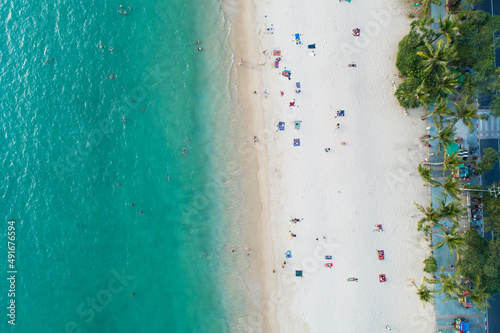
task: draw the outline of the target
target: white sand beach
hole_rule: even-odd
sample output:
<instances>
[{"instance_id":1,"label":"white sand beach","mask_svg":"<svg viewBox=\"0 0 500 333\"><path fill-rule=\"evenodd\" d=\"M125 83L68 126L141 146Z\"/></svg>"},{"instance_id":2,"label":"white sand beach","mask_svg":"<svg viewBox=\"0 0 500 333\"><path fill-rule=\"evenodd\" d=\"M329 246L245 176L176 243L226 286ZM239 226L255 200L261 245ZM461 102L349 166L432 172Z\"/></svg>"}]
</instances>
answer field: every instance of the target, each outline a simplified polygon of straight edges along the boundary
<instances>
[{"instance_id":1,"label":"white sand beach","mask_svg":"<svg viewBox=\"0 0 500 333\"><path fill-rule=\"evenodd\" d=\"M238 67L240 99L243 110L255 113L254 132L258 139L260 189L263 203L262 238L266 244L259 254L265 262L260 274L265 280L261 298L263 305L259 315L266 320L264 332L383 332L388 324L396 332L434 332L435 316L431 304L424 309L412 281L419 285L422 279L422 260L429 255L430 249L422 234L416 232L416 209L412 202L427 203L428 193L416 171L418 163L425 158L427 151L417 139L425 132L425 123L419 120L420 113L405 114L394 97L394 82L398 83L395 61L398 41L409 31L409 20L401 5L388 0L353 1L317 0L310 2L290 0L285 3L266 0L256 0L254 18L245 25L259 40L250 42L251 48L239 45L235 59L243 58L242 66ZM275 48L281 50L280 69L274 68L275 58L272 53ZM385 250L385 261L378 260L377 249ZM285 68L291 71L291 81L280 74ZM276 131L279 121L285 122L285 131ZM383 224L383 232L373 232L375 224ZM299 130L293 128L295 119L302 121ZM296 44L294 33L300 33L301 45ZM352 35L353 28L360 28L359 38ZM386 273L387 282L379 283L379 276ZM303 278L294 276L296 270L303 270ZM345 110L345 117L336 117L338 110ZM292 251L292 259L284 259L287 250ZM301 92L296 94L296 82L301 82ZM349 277L357 277L359 282L346 282ZM292 217L301 218L299 223L290 223ZM289 107L290 99L296 99L295 107ZM293 146L294 139L300 139L300 146ZM324 267L327 262L334 263L332 268ZM315 44L316 49L308 49L308 44ZM325 255L331 255L333 260L325 260ZM357 67L348 67L348 63L355 63ZM262 87L257 81L261 77Z\"/></svg>"}]
</instances>

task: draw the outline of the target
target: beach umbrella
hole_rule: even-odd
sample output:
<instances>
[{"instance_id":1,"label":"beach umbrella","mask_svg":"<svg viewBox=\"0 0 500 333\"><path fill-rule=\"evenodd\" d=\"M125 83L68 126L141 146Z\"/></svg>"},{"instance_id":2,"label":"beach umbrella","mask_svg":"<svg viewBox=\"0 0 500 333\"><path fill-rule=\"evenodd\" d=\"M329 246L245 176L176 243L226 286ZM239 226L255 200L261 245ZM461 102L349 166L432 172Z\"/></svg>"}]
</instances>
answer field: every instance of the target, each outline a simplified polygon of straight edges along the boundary
<instances>
[{"instance_id":1,"label":"beach umbrella","mask_svg":"<svg viewBox=\"0 0 500 333\"><path fill-rule=\"evenodd\" d=\"M452 155L456 153L460 148L459 144L458 144L455 142L453 142L446 147L446 151L448 155Z\"/></svg>"}]
</instances>

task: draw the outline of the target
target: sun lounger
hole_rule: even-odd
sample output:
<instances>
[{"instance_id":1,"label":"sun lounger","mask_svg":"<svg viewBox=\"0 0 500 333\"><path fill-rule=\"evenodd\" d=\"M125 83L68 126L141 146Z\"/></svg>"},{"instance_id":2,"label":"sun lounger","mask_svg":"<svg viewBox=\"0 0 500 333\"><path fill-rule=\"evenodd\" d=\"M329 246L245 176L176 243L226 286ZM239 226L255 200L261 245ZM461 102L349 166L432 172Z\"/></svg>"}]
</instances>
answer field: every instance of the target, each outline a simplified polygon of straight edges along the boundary
<instances>
[{"instance_id":1,"label":"sun lounger","mask_svg":"<svg viewBox=\"0 0 500 333\"><path fill-rule=\"evenodd\" d=\"M285 129L285 122L279 122L278 126L278 130L280 131L284 131Z\"/></svg>"}]
</instances>

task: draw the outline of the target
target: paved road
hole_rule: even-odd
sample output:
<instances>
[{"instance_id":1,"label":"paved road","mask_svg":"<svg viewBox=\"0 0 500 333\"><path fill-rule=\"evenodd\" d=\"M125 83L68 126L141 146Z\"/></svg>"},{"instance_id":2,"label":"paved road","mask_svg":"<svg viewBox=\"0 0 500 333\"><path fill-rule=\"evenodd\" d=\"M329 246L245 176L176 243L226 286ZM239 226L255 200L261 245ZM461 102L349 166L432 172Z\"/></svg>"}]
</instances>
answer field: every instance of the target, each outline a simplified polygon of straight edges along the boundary
<instances>
[{"instance_id":1,"label":"paved road","mask_svg":"<svg viewBox=\"0 0 500 333\"><path fill-rule=\"evenodd\" d=\"M488 333L500 333L500 301L498 295L495 297L497 300L489 301L491 306L488 310ZM476 6L476 8L496 15L500 15L500 0L484 0ZM500 66L500 51L497 49L496 56L496 66ZM497 173L496 179L491 178L487 180L487 182L500 181L500 177ZM498 151L498 141L496 145ZM499 172L491 170L495 173ZM496 167L498 171L498 166L496 166Z\"/></svg>"}]
</instances>

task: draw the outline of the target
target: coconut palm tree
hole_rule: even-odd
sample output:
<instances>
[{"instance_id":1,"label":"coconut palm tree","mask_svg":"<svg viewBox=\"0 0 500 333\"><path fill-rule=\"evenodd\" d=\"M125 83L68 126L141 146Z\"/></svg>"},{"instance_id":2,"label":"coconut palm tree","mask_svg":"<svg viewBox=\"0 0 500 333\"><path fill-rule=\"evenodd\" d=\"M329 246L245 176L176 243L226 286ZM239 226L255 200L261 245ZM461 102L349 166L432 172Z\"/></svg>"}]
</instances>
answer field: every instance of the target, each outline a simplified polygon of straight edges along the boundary
<instances>
[{"instance_id":1,"label":"coconut palm tree","mask_svg":"<svg viewBox=\"0 0 500 333\"><path fill-rule=\"evenodd\" d=\"M417 54L423 58L424 66L423 70L425 74L429 74L431 72L435 70L444 70L450 60L456 59L457 53L454 46L449 43L447 39L445 44L443 40L439 40L437 43L435 48L429 43L425 43L426 49L423 51L418 51Z\"/></svg>"},{"instance_id":2,"label":"coconut palm tree","mask_svg":"<svg viewBox=\"0 0 500 333\"><path fill-rule=\"evenodd\" d=\"M458 219L464 214L466 210L458 200L454 200L450 202L446 202L447 197L445 193L444 198L441 198L435 197L439 204L440 204L440 208L438 208L439 211L442 217L442 219L449 219L453 221L458 222Z\"/></svg>"},{"instance_id":3,"label":"coconut palm tree","mask_svg":"<svg viewBox=\"0 0 500 333\"><path fill-rule=\"evenodd\" d=\"M458 157L458 152L453 153L455 154L446 154L443 162L432 163L430 162L424 162L425 165L441 165L443 168L443 175L445 170L452 170L459 166L459 165L463 163L462 159Z\"/></svg>"},{"instance_id":4,"label":"coconut palm tree","mask_svg":"<svg viewBox=\"0 0 500 333\"><path fill-rule=\"evenodd\" d=\"M431 174L433 170L433 168L431 167L426 167L421 165L423 164L419 164L418 167L418 171L424 182L424 183L428 184L432 186L438 186L441 184L440 183L431 178Z\"/></svg>"},{"instance_id":5,"label":"coconut palm tree","mask_svg":"<svg viewBox=\"0 0 500 333\"><path fill-rule=\"evenodd\" d=\"M424 18L413 20L410 24L411 28L413 31L417 31L422 38L427 41L431 41L432 42L442 34L435 32L432 28L433 23L435 22L434 18L430 17L422 17Z\"/></svg>"},{"instance_id":6,"label":"coconut palm tree","mask_svg":"<svg viewBox=\"0 0 500 333\"><path fill-rule=\"evenodd\" d=\"M443 126L442 122L438 120L437 122L436 120L436 126L438 131L436 135L433 136L426 140L427 141L436 140L437 138L438 142L438 147L437 154L439 154L440 153L442 148L445 148L454 141L455 135L455 130L453 126L451 125L444 127Z\"/></svg>"},{"instance_id":7,"label":"coconut palm tree","mask_svg":"<svg viewBox=\"0 0 500 333\"><path fill-rule=\"evenodd\" d=\"M451 41L451 42L455 41L457 37L459 34L459 28L455 17L451 17L449 14L445 19L442 19L441 14L439 14L439 27L440 35L445 35L447 39Z\"/></svg>"},{"instance_id":8,"label":"coconut palm tree","mask_svg":"<svg viewBox=\"0 0 500 333\"><path fill-rule=\"evenodd\" d=\"M427 231L438 224L439 220L443 219L442 218L441 210L433 208L432 200L429 201L429 206L425 207L416 203L413 204L419 209L423 216L417 223L417 231Z\"/></svg>"},{"instance_id":9,"label":"coconut palm tree","mask_svg":"<svg viewBox=\"0 0 500 333\"><path fill-rule=\"evenodd\" d=\"M425 307L425 303L430 302L428 303L434 304L434 291L430 289L425 285L425 281L422 281L422 283L420 287L415 284L416 283L412 281L413 285L417 288L417 294L423 303L424 309Z\"/></svg>"},{"instance_id":10,"label":"coconut palm tree","mask_svg":"<svg viewBox=\"0 0 500 333\"><path fill-rule=\"evenodd\" d=\"M434 106L434 110L426 115L421 117L421 120L425 120L427 118L431 116L439 117L440 118L453 115L451 108L447 107L450 101L448 98L444 98L440 97L441 98L438 98Z\"/></svg>"},{"instance_id":11,"label":"coconut palm tree","mask_svg":"<svg viewBox=\"0 0 500 333\"><path fill-rule=\"evenodd\" d=\"M478 312L483 312L485 307L490 307L490 305L487 300L491 298L491 294L486 291L486 287L480 287L481 281L479 276L476 276L475 283L475 288L470 291L469 292L469 299L474 305L474 306Z\"/></svg>"},{"instance_id":12,"label":"coconut palm tree","mask_svg":"<svg viewBox=\"0 0 500 333\"><path fill-rule=\"evenodd\" d=\"M455 124L458 120L462 120L462 121L469 129L471 134L474 130L474 125L471 120L478 117L477 113L478 109L477 105L468 102L468 96L466 95L458 102L452 102L455 108L455 112L453 116L448 117L447 119L453 119Z\"/></svg>"},{"instance_id":13,"label":"coconut palm tree","mask_svg":"<svg viewBox=\"0 0 500 333\"><path fill-rule=\"evenodd\" d=\"M463 248L466 243L465 236L458 233L458 226L454 225L450 230L446 230L439 224L439 228L444 234L434 233L438 236L443 237L443 240L442 240L432 247L435 248L439 248L445 244L447 245L450 250L450 255L455 249L458 253Z\"/></svg>"},{"instance_id":14,"label":"coconut palm tree","mask_svg":"<svg viewBox=\"0 0 500 333\"><path fill-rule=\"evenodd\" d=\"M452 176L448 176L444 181L440 186L441 186L445 193L450 195L455 199L457 199L459 194L463 193L463 189L459 187L461 180L456 178Z\"/></svg>"},{"instance_id":15,"label":"coconut palm tree","mask_svg":"<svg viewBox=\"0 0 500 333\"><path fill-rule=\"evenodd\" d=\"M452 299L459 299L462 293L466 288L462 281L460 277L460 273L458 270L453 274L446 274L444 271L444 267L441 267L441 272L437 280L428 280L427 282L434 284L441 283L441 289L435 292L438 293L442 293L446 295L446 298L442 301L446 302Z\"/></svg>"},{"instance_id":16,"label":"coconut palm tree","mask_svg":"<svg viewBox=\"0 0 500 333\"><path fill-rule=\"evenodd\" d=\"M458 79L459 73L454 73L450 71L446 66L445 69L439 74L435 74L434 78L434 86L436 93L440 95L445 97L449 95L456 94L456 89L459 85Z\"/></svg>"}]
</instances>

